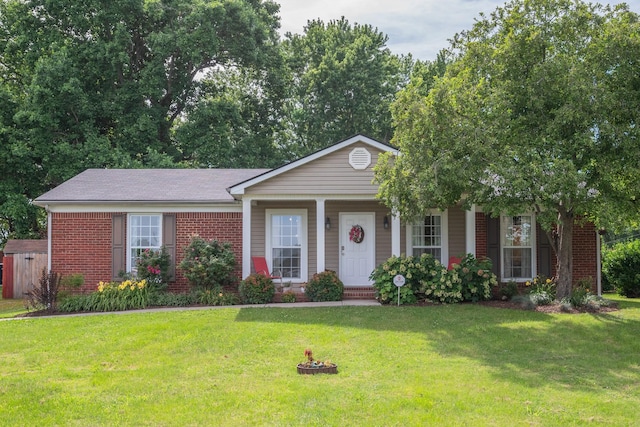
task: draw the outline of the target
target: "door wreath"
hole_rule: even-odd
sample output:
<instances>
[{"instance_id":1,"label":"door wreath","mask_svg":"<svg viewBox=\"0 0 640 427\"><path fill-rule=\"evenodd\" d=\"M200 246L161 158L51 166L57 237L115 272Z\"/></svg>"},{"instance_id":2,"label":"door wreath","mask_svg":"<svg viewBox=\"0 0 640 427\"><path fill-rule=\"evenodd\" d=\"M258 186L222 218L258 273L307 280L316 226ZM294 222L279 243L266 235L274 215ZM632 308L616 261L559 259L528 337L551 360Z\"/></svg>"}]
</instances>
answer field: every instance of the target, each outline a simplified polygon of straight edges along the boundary
<instances>
[{"instance_id":1,"label":"door wreath","mask_svg":"<svg viewBox=\"0 0 640 427\"><path fill-rule=\"evenodd\" d=\"M355 224L357 225L353 225L349 233L349 239L355 243L360 243L363 241L365 233L364 232L363 228L359 225Z\"/></svg>"}]
</instances>

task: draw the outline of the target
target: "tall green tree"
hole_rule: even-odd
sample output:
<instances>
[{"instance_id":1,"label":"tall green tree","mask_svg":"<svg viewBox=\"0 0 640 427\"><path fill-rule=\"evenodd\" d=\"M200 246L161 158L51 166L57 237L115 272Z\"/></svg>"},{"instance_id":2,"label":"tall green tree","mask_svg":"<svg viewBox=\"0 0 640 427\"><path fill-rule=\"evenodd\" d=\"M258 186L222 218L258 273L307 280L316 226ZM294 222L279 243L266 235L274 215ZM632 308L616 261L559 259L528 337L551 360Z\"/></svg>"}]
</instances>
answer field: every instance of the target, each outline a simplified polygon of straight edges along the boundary
<instances>
[{"instance_id":1,"label":"tall green tree","mask_svg":"<svg viewBox=\"0 0 640 427\"><path fill-rule=\"evenodd\" d=\"M199 77L209 70L221 70L231 67L262 67L272 56L277 43L278 5L270 1L254 0L122 0L108 1L6 0L0 3L0 85L6 103L2 107L0 140L10 159L3 166L11 169L11 173L0 176L0 187L6 190L0 197L0 215L11 206L28 205L34 197L89 167L125 167L166 166L183 159L173 137L173 129L187 107L197 101Z\"/></svg>"},{"instance_id":2,"label":"tall green tree","mask_svg":"<svg viewBox=\"0 0 640 427\"><path fill-rule=\"evenodd\" d=\"M358 133L363 133L386 142L392 135L391 116L389 108L396 92L406 83L412 62L410 57L402 58L392 54L386 46L388 36L368 25L350 24L346 18L325 23L320 20L309 21L302 35L287 34L282 47L291 73L291 90L285 115L287 124L285 136L281 140L292 142L292 152L306 154Z\"/></svg>"},{"instance_id":3,"label":"tall green tree","mask_svg":"<svg viewBox=\"0 0 640 427\"><path fill-rule=\"evenodd\" d=\"M569 296L572 283L572 231L577 220L590 219L602 224L615 216L637 217L640 176L640 146L638 139L640 111L640 76L638 72L640 53L640 28L637 15L624 6L609 8L573 0L514 0L487 16L481 16L472 29L455 36L451 47L457 58L428 92L419 84L409 85L392 107L397 130L393 139L403 154L395 159L387 158L377 167L376 178L381 183L379 196L407 219L421 215L429 208L444 208L462 200L468 205L479 204L486 212L515 214L533 211L547 232L558 259L558 298Z\"/></svg>"}]
</instances>

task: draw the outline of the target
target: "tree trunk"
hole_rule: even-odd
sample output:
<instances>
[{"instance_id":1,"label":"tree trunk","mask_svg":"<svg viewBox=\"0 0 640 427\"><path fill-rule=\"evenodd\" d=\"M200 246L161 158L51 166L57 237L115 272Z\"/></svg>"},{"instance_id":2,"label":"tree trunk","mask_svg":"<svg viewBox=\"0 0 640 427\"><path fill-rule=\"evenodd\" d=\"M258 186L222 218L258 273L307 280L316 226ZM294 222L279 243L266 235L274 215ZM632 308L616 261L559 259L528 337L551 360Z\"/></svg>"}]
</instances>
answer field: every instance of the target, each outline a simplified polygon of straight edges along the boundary
<instances>
[{"instance_id":1,"label":"tree trunk","mask_svg":"<svg viewBox=\"0 0 640 427\"><path fill-rule=\"evenodd\" d=\"M557 230L558 234L557 249L557 263L556 274L557 294L556 296L558 300L570 296L572 288L573 244L572 239L573 235L574 217L573 213L569 212L564 209L560 209L558 213L558 226Z\"/></svg>"}]
</instances>

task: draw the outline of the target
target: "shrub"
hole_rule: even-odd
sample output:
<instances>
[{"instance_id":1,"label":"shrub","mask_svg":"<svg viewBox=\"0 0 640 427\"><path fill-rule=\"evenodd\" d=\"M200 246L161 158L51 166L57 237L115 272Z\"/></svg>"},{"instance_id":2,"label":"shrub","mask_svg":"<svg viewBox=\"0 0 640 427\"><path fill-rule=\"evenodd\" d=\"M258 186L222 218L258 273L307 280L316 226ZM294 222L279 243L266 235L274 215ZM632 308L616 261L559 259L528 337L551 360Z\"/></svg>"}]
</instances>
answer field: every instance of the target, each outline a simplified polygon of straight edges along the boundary
<instances>
[{"instance_id":1,"label":"shrub","mask_svg":"<svg viewBox=\"0 0 640 427\"><path fill-rule=\"evenodd\" d=\"M83 294L81 295L70 295L61 300L58 307L58 311L66 313L83 312L92 311L92 306L94 298L92 294Z\"/></svg>"},{"instance_id":2,"label":"shrub","mask_svg":"<svg viewBox=\"0 0 640 427\"><path fill-rule=\"evenodd\" d=\"M556 284L552 279L541 276L537 276L531 281L527 281L525 284L528 289L528 293L531 301L536 305L550 305L556 298Z\"/></svg>"},{"instance_id":3,"label":"shrub","mask_svg":"<svg viewBox=\"0 0 640 427\"><path fill-rule=\"evenodd\" d=\"M213 289L227 285L234 284L236 280L234 275L235 263L235 256L229 243L220 243L216 240L207 241L198 236L193 236L189 244L185 249L184 258L180 263L180 267L183 271L186 278L193 287Z\"/></svg>"},{"instance_id":4,"label":"shrub","mask_svg":"<svg viewBox=\"0 0 640 427\"><path fill-rule=\"evenodd\" d=\"M52 272L47 272L47 268L43 268L38 285L28 292L26 297L27 308L37 310L43 310L51 312L56 310L57 299L60 286L61 277L59 274Z\"/></svg>"},{"instance_id":5,"label":"shrub","mask_svg":"<svg viewBox=\"0 0 640 427\"><path fill-rule=\"evenodd\" d=\"M459 264L450 271L443 264L429 255L422 255L420 258L420 264L425 266L426 270L426 277L420 281L421 284L419 296L430 301L440 303L456 303L463 300L462 285L462 280L459 274L461 270Z\"/></svg>"},{"instance_id":6,"label":"shrub","mask_svg":"<svg viewBox=\"0 0 640 427\"><path fill-rule=\"evenodd\" d=\"M501 284L499 288L499 296L504 300L510 300L514 297L519 294L517 282L511 280L505 284Z\"/></svg>"},{"instance_id":7,"label":"shrub","mask_svg":"<svg viewBox=\"0 0 640 427\"><path fill-rule=\"evenodd\" d=\"M238 296L233 293L225 292L220 288L217 289L198 289L193 292L196 302L204 305L219 306L234 305L239 303Z\"/></svg>"},{"instance_id":8,"label":"shrub","mask_svg":"<svg viewBox=\"0 0 640 427\"><path fill-rule=\"evenodd\" d=\"M152 292L149 297L149 306L170 307L182 307L191 305L196 302L196 296L192 293L181 293L159 292Z\"/></svg>"},{"instance_id":9,"label":"shrub","mask_svg":"<svg viewBox=\"0 0 640 427\"><path fill-rule=\"evenodd\" d=\"M464 301L476 302L482 300L487 300L491 298L491 287L498 284L496 275L491 272L492 267L492 263L490 259L477 259L471 254L467 254L461 261L459 265L454 264L451 273L452 275L457 272L461 280L461 291ZM452 280L456 279L452 276Z\"/></svg>"},{"instance_id":10,"label":"shrub","mask_svg":"<svg viewBox=\"0 0 640 427\"><path fill-rule=\"evenodd\" d=\"M620 295L632 298L640 297L640 240L635 240L630 242L619 243L615 245L610 249L603 251L603 265L602 272L608 283L612 284Z\"/></svg>"},{"instance_id":11,"label":"shrub","mask_svg":"<svg viewBox=\"0 0 640 427\"><path fill-rule=\"evenodd\" d=\"M491 271L491 263L487 260L478 260L470 254L463 258L459 264L454 264L450 270L431 255L423 253L420 257L410 256L393 256L375 269L370 278L374 283L377 299L382 303L392 303L398 301L398 292L400 292L400 304L413 304L419 299L442 303L455 303L463 301L477 301L491 298L491 286L498 284L496 276ZM405 276L405 285L398 289L393 282L393 278L399 274Z\"/></svg>"},{"instance_id":12,"label":"shrub","mask_svg":"<svg viewBox=\"0 0 640 427\"><path fill-rule=\"evenodd\" d=\"M283 303L292 303L296 302L296 296L294 292L292 291L287 291L283 293L281 299Z\"/></svg>"},{"instance_id":13,"label":"shrub","mask_svg":"<svg viewBox=\"0 0 640 427\"><path fill-rule=\"evenodd\" d=\"M253 304L265 304L271 302L275 293L275 287L272 279L263 274L251 274L240 283L239 289L240 297L244 303Z\"/></svg>"},{"instance_id":14,"label":"shrub","mask_svg":"<svg viewBox=\"0 0 640 427\"><path fill-rule=\"evenodd\" d=\"M371 274L369 278L374 282L373 287L376 293L376 297L382 304L394 303L398 301L398 291L400 294L400 304L412 304L417 301L416 294L419 290L420 286L420 279L424 276L426 272L418 257L401 255L403 256L393 256L383 263L377 266ZM394 283L393 280L398 273L405 277L405 285L399 289Z\"/></svg>"},{"instance_id":15,"label":"shrub","mask_svg":"<svg viewBox=\"0 0 640 427\"><path fill-rule=\"evenodd\" d=\"M307 284L305 288L305 294L310 300L315 302L326 301L338 301L342 300L344 290L344 286L342 282L338 277L335 271L325 270L326 271L314 274L311 279Z\"/></svg>"},{"instance_id":16,"label":"shrub","mask_svg":"<svg viewBox=\"0 0 640 427\"><path fill-rule=\"evenodd\" d=\"M163 245L158 251L155 251L147 249L141 252L137 261L137 278L146 280L150 290L157 291L165 291L171 278L170 268L171 266L171 256Z\"/></svg>"}]
</instances>

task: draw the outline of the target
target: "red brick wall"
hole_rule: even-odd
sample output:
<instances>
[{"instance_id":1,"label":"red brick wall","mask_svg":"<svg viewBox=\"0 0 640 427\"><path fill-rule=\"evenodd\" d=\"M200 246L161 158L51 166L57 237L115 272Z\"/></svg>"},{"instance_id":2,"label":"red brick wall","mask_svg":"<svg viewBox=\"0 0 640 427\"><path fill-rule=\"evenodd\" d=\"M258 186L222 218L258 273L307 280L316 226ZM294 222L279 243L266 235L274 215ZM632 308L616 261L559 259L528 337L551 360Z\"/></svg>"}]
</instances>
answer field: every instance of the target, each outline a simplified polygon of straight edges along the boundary
<instances>
[{"instance_id":1,"label":"red brick wall","mask_svg":"<svg viewBox=\"0 0 640 427\"><path fill-rule=\"evenodd\" d=\"M587 223L583 224L575 224L573 231L573 267L572 272L574 284L581 279L592 279L592 290L596 291L597 271L597 242L595 225L592 223Z\"/></svg>"},{"instance_id":2,"label":"red brick wall","mask_svg":"<svg viewBox=\"0 0 640 427\"><path fill-rule=\"evenodd\" d=\"M236 260L236 276L241 279L242 271L242 213L176 213L176 229L177 243L176 256L178 265L184 257L184 249L189 243L191 236L196 235L208 240L215 239L221 242L227 242L231 244ZM170 291L186 291L189 287L187 280L182 275L178 267L176 270L176 282L170 285Z\"/></svg>"},{"instance_id":3,"label":"red brick wall","mask_svg":"<svg viewBox=\"0 0 640 427\"><path fill-rule=\"evenodd\" d=\"M83 291L95 291L98 281L109 281L111 277L112 217L113 213L52 213L51 234L51 270L64 276L79 273L84 275L84 282Z\"/></svg>"},{"instance_id":4,"label":"red brick wall","mask_svg":"<svg viewBox=\"0 0 640 427\"><path fill-rule=\"evenodd\" d=\"M85 282L82 291L95 291L98 282L111 280L112 217L115 213L53 213L51 229L52 251L52 270L64 276L79 273L84 276ZM182 259L184 248L189 242L191 236L196 234L206 239L214 239L231 244L236 257L236 275L241 278L242 236L242 213L176 213L176 250L177 266ZM169 289L173 291L186 291L189 285L178 267L176 268L176 282L170 284Z\"/></svg>"}]
</instances>

